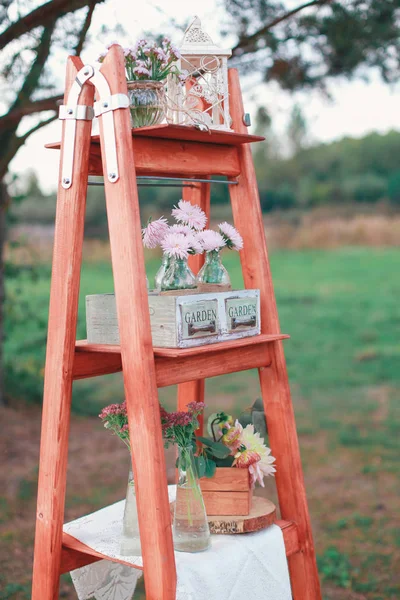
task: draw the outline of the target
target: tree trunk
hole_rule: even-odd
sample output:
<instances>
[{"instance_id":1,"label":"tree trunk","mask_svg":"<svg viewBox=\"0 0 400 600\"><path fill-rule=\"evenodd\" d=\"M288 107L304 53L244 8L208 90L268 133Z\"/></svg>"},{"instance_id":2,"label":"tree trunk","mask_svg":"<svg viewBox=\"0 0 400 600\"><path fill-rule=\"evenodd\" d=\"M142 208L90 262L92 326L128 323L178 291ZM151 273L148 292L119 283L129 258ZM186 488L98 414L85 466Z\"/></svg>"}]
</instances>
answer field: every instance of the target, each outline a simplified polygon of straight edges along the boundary
<instances>
[{"instance_id":1,"label":"tree trunk","mask_svg":"<svg viewBox=\"0 0 400 600\"><path fill-rule=\"evenodd\" d=\"M0 181L0 406L4 406L6 402L4 386L3 344L4 342L4 303L5 297L4 256L4 252L6 236L6 216L9 203L9 197L6 185L4 181Z\"/></svg>"}]
</instances>

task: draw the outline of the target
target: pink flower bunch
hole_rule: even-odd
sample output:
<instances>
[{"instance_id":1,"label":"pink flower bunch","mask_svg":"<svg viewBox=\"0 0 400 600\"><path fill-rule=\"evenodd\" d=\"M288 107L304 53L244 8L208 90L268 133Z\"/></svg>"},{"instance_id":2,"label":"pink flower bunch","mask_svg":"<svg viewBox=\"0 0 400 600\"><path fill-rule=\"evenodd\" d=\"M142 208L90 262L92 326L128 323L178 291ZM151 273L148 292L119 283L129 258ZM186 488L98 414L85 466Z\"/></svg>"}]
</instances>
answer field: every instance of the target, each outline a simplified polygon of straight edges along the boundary
<instances>
[{"instance_id":1,"label":"pink flower bunch","mask_svg":"<svg viewBox=\"0 0 400 600\"><path fill-rule=\"evenodd\" d=\"M161 243L162 250L168 257L173 258L183 259L188 257L191 247L190 242L190 238L183 233L179 233L169 232L164 238Z\"/></svg>"},{"instance_id":2,"label":"pink flower bunch","mask_svg":"<svg viewBox=\"0 0 400 600\"><path fill-rule=\"evenodd\" d=\"M222 249L226 244L226 243L222 235L218 232L208 229L201 232L200 237L202 245L205 251L209 252Z\"/></svg>"},{"instance_id":3,"label":"pink flower bunch","mask_svg":"<svg viewBox=\"0 0 400 600\"><path fill-rule=\"evenodd\" d=\"M236 228L226 222L219 223L219 231L204 229L207 222L207 217L201 207L181 199L171 212L177 223L170 226L166 218L162 217L154 221L149 220L148 224L142 231L143 243L146 248L155 248L160 245L164 254L171 258L186 259L189 255L200 254L207 252L218 251L225 247L235 250L241 250L243 246L243 240Z\"/></svg>"},{"instance_id":4,"label":"pink flower bunch","mask_svg":"<svg viewBox=\"0 0 400 600\"><path fill-rule=\"evenodd\" d=\"M162 406L160 409L163 434L166 448L171 444L176 444L183 449L189 447L193 444L194 433L199 426L197 417L200 415L204 408L204 403L200 402L192 402L187 405L188 411L180 411L168 413Z\"/></svg>"},{"instance_id":5,"label":"pink flower bunch","mask_svg":"<svg viewBox=\"0 0 400 600\"><path fill-rule=\"evenodd\" d=\"M142 229L142 234L143 244L146 248L153 249L160 245L170 229L168 222L164 217L160 217L160 218L154 221L150 219L146 227Z\"/></svg>"},{"instance_id":6,"label":"pink flower bunch","mask_svg":"<svg viewBox=\"0 0 400 600\"><path fill-rule=\"evenodd\" d=\"M101 413L98 415L103 422L105 428L110 430L122 440L130 450L129 431L128 419L127 412L126 403L125 401L120 404L112 404L102 409Z\"/></svg>"},{"instance_id":7,"label":"pink flower bunch","mask_svg":"<svg viewBox=\"0 0 400 600\"><path fill-rule=\"evenodd\" d=\"M99 416L102 420L104 420L108 419L113 416L127 416L126 403L125 401L120 404L112 404L102 409L102 410Z\"/></svg>"},{"instance_id":8,"label":"pink flower bunch","mask_svg":"<svg viewBox=\"0 0 400 600\"><path fill-rule=\"evenodd\" d=\"M207 222L207 217L204 211L197 205L192 204L188 201L180 200L177 206L174 207L171 214L178 222L188 226L197 231L203 230Z\"/></svg>"},{"instance_id":9,"label":"pink flower bunch","mask_svg":"<svg viewBox=\"0 0 400 600\"><path fill-rule=\"evenodd\" d=\"M126 76L129 81L142 80L164 81L168 75L172 74L180 81L180 72L177 66L176 62L180 57L179 50L171 42L168 38L164 38L159 46L156 42L150 42L144 39L139 40L133 47L127 47L123 49L125 60L125 64ZM103 62L106 55L103 51L98 58L98 62ZM107 50L112 44L118 42L113 42L107 46Z\"/></svg>"},{"instance_id":10,"label":"pink flower bunch","mask_svg":"<svg viewBox=\"0 0 400 600\"><path fill-rule=\"evenodd\" d=\"M226 222L224 222L217 225L224 239L227 248L232 249L238 251L243 248L243 238L235 227Z\"/></svg>"}]
</instances>

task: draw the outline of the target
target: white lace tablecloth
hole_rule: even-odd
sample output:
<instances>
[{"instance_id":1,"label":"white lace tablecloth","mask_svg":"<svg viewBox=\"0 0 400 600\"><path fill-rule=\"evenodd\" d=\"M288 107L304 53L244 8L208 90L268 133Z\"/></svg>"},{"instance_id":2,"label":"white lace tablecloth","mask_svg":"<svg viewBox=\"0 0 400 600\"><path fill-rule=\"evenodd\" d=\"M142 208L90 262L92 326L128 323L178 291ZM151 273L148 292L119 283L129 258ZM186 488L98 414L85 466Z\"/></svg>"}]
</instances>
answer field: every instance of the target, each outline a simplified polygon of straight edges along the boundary
<instances>
[{"instance_id":1,"label":"white lace tablecloth","mask_svg":"<svg viewBox=\"0 0 400 600\"><path fill-rule=\"evenodd\" d=\"M175 553L177 573L177 591L176 600L292 600L286 556L282 533L278 526L274 525L256 533L232 535L212 535L212 547L204 553ZM129 557L119 555L119 551L124 505L123 501L64 525L64 531L88 546L108 557L123 561L129 565L102 560L74 571L71 575L79 600L133 600L137 581L142 575L142 571L130 565L142 566L142 558L135 556ZM169 491L171 502L175 495L175 486L170 486Z\"/></svg>"}]
</instances>

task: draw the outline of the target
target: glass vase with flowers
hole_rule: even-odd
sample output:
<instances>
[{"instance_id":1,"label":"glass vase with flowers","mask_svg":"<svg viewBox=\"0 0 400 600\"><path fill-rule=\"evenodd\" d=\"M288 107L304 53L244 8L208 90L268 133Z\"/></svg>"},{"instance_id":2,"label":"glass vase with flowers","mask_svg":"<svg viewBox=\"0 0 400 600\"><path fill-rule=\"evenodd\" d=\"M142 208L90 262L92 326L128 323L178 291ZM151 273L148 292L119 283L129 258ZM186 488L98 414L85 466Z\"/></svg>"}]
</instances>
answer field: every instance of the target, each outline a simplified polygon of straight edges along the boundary
<instances>
[{"instance_id":1,"label":"glass vase with flowers","mask_svg":"<svg viewBox=\"0 0 400 600\"><path fill-rule=\"evenodd\" d=\"M219 231L207 229L203 230L200 235L200 241L206 253L205 262L197 276L197 283L199 290L205 292L210 291L229 291L231 288L231 283L229 275L221 260L221 251L224 247L238 251L243 248L243 240L237 229L225 221L218 226Z\"/></svg>"},{"instance_id":2,"label":"glass vase with flowers","mask_svg":"<svg viewBox=\"0 0 400 600\"><path fill-rule=\"evenodd\" d=\"M208 549L210 545L210 533L202 494L199 483L198 463L203 459L194 456L196 445L194 433L199 426L198 417L204 409L204 402L193 402L187 405L187 412L177 412L169 413L161 408L161 419L166 448L171 444L175 444L178 448L178 458L177 462L178 479L173 521L173 538L175 550L185 552L200 552Z\"/></svg>"},{"instance_id":3,"label":"glass vase with flowers","mask_svg":"<svg viewBox=\"0 0 400 600\"><path fill-rule=\"evenodd\" d=\"M120 551L123 556L141 556L141 549L137 510L136 491L132 468L131 466L129 471L126 498L124 512L122 533ZM112 404L104 408L101 412L99 416L103 423L105 428L109 430L120 438L131 452L126 402L119 404Z\"/></svg>"},{"instance_id":4,"label":"glass vase with flowers","mask_svg":"<svg viewBox=\"0 0 400 600\"><path fill-rule=\"evenodd\" d=\"M135 128L160 124L165 115L165 81L168 76L176 76L178 81L180 73L175 62L181 57L179 51L166 36L160 44L143 39L139 40L134 47L128 47L124 48L125 63L132 127ZM100 63L104 58L106 53L102 53L99 58Z\"/></svg>"}]
</instances>

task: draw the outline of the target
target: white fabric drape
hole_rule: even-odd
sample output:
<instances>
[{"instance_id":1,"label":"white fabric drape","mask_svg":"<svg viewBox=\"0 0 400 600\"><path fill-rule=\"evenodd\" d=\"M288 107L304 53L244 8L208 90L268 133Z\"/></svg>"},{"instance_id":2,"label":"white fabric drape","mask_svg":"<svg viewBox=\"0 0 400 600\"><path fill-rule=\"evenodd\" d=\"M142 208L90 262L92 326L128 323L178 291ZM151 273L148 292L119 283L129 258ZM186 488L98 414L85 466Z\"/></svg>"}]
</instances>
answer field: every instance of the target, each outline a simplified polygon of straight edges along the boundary
<instances>
[{"instance_id":1,"label":"white fabric drape","mask_svg":"<svg viewBox=\"0 0 400 600\"><path fill-rule=\"evenodd\" d=\"M212 535L212 548L203 553L175 553L177 572L177 591L176 600L291 600L291 590L282 532L278 526L274 525L256 533L232 535ZM119 555L119 548L124 507L123 501L64 525L64 531L105 556L129 563L128 565L103 560L73 571L71 574L79 600L133 600L137 581L142 575L142 571L129 565L143 566L141 557L128 557ZM175 486L170 486L170 499L174 500Z\"/></svg>"}]
</instances>

